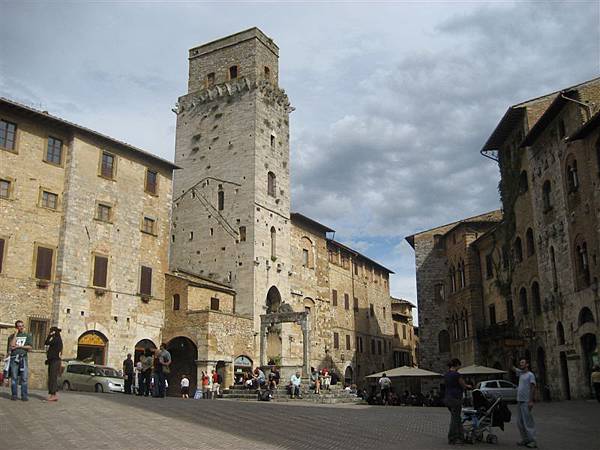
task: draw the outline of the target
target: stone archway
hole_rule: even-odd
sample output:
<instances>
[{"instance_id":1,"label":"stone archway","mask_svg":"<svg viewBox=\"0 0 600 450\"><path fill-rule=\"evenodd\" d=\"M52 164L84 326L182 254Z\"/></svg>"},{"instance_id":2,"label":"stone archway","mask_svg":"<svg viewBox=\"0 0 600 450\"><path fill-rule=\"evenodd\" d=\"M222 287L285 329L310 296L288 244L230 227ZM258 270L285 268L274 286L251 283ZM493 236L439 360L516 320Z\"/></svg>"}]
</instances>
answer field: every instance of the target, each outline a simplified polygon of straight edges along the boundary
<instances>
[{"instance_id":1,"label":"stone archway","mask_svg":"<svg viewBox=\"0 0 600 450\"><path fill-rule=\"evenodd\" d=\"M77 360L84 361L88 361L102 365L106 364L106 359L108 348L108 340L104 334L96 330L90 330L82 334L78 339L77 354Z\"/></svg>"},{"instance_id":2,"label":"stone archway","mask_svg":"<svg viewBox=\"0 0 600 450\"><path fill-rule=\"evenodd\" d=\"M350 385L354 383L353 367L349 366L345 369L344 378L344 382L346 385Z\"/></svg>"},{"instance_id":3,"label":"stone archway","mask_svg":"<svg viewBox=\"0 0 600 450\"><path fill-rule=\"evenodd\" d=\"M142 339L135 344L134 351L134 362L137 363L140 359L140 357L144 354L147 349L153 352L157 348L153 341L149 339Z\"/></svg>"},{"instance_id":4,"label":"stone archway","mask_svg":"<svg viewBox=\"0 0 600 450\"><path fill-rule=\"evenodd\" d=\"M581 337L582 359L582 363L584 372L583 376L583 380L586 380L586 386L590 388L585 392L587 393L591 389L590 380L591 373L594 362L594 355L597 359L598 356L597 341L596 335L592 333L586 333Z\"/></svg>"},{"instance_id":5,"label":"stone archway","mask_svg":"<svg viewBox=\"0 0 600 450\"><path fill-rule=\"evenodd\" d=\"M197 366L198 352L196 344L188 338L183 336L179 336L170 340L167 345L167 350L171 353L172 362L170 366L170 372L167 376L169 386L168 395L173 396L179 395L179 388L182 375L185 374L190 381L190 394L193 395L197 386Z\"/></svg>"},{"instance_id":6,"label":"stone archway","mask_svg":"<svg viewBox=\"0 0 600 450\"><path fill-rule=\"evenodd\" d=\"M272 286L267 293L266 302L267 311L266 312L267 314L276 313L278 312L282 302L281 295L279 291L276 286Z\"/></svg>"}]
</instances>

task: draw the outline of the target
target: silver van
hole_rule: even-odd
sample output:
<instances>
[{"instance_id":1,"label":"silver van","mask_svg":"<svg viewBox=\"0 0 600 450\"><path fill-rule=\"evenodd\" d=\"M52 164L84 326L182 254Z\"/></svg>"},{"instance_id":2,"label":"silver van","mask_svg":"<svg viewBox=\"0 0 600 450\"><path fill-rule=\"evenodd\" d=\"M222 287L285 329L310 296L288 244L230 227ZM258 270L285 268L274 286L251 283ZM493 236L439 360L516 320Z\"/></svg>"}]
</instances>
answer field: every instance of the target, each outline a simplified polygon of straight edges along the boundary
<instances>
[{"instance_id":1,"label":"silver van","mask_svg":"<svg viewBox=\"0 0 600 450\"><path fill-rule=\"evenodd\" d=\"M58 380L58 384L66 391L70 390L102 392L124 392L124 380L115 369L105 366L90 364L78 361L69 361L66 365Z\"/></svg>"}]
</instances>

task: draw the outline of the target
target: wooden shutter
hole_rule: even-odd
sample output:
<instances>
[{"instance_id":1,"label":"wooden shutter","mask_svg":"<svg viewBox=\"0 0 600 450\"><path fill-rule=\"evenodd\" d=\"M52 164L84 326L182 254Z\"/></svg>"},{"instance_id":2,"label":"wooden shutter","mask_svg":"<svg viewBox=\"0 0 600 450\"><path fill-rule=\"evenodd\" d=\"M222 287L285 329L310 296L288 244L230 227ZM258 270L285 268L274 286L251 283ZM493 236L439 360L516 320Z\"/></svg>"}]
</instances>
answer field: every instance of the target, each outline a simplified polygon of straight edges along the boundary
<instances>
[{"instance_id":1,"label":"wooden shutter","mask_svg":"<svg viewBox=\"0 0 600 450\"><path fill-rule=\"evenodd\" d=\"M37 250L36 267L35 278L43 280L51 280L52 274L53 253L53 249L42 247L38 247Z\"/></svg>"},{"instance_id":2,"label":"wooden shutter","mask_svg":"<svg viewBox=\"0 0 600 450\"><path fill-rule=\"evenodd\" d=\"M346 292L344 295L344 305L346 310L349 310L349 296Z\"/></svg>"},{"instance_id":3,"label":"wooden shutter","mask_svg":"<svg viewBox=\"0 0 600 450\"><path fill-rule=\"evenodd\" d=\"M339 334L336 332L335 331L333 336L334 338L334 347L335 349L339 349Z\"/></svg>"},{"instance_id":4,"label":"wooden shutter","mask_svg":"<svg viewBox=\"0 0 600 450\"><path fill-rule=\"evenodd\" d=\"M332 290L332 306L337 306L337 290Z\"/></svg>"},{"instance_id":5,"label":"wooden shutter","mask_svg":"<svg viewBox=\"0 0 600 450\"><path fill-rule=\"evenodd\" d=\"M219 311L219 300L220 299L212 297L214 298L211 298L210 307L211 310Z\"/></svg>"},{"instance_id":6,"label":"wooden shutter","mask_svg":"<svg viewBox=\"0 0 600 450\"><path fill-rule=\"evenodd\" d=\"M140 294L150 296L152 292L152 268L144 266L142 266L141 269Z\"/></svg>"},{"instance_id":7,"label":"wooden shutter","mask_svg":"<svg viewBox=\"0 0 600 450\"><path fill-rule=\"evenodd\" d=\"M0 239L0 273L2 273L3 269L3 259L4 255L5 241L4 239Z\"/></svg>"},{"instance_id":8,"label":"wooden shutter","mask_svg":"<svg viewBox=\"0 0 600 450\"><path fill-rule=\"evenodd\" d=\"M94 267L93 282L93 286L100 287L107 287L107 272L108 258L103 256L97 256L97 254L94 258Z\"/></svg>"}]
</instances>

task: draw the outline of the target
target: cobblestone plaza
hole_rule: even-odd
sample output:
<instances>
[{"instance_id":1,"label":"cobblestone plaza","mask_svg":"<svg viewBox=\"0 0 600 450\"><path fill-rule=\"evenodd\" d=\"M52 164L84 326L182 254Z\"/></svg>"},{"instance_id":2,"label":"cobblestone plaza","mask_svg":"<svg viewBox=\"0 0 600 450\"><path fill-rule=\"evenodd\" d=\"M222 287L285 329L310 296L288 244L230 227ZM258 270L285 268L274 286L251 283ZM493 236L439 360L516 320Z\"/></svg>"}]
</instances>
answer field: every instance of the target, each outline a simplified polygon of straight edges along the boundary
<instances>
[{"instance_id":1,"label":"cobblestone plaza","mask_svg":"<svg viewBox=\"0 0 600 450\"><path fill-rule=\"evenodd\" d=\"M43 449L189 449L357 449L365 448L390 449L446 449L446 434L449 417L446 408L391 407L369 406L315 406L300 402L283 404L216 400L184 400L177 398L157 399L105 394L64 393L57 404L46 403L42 392L33 393L29 402L11 402L5 388L0 394L0 448ZM574 401L567 403L537 403L534 410L539 436L539 447L545 449L593 449L600 440L600 404L590 401ZM499 442L496 448L514 448L518 439L513 408L513 419L504 432L498 430ZM488 444L478 444L477 447L493 447Z\"/></svg>"}]
</instances>

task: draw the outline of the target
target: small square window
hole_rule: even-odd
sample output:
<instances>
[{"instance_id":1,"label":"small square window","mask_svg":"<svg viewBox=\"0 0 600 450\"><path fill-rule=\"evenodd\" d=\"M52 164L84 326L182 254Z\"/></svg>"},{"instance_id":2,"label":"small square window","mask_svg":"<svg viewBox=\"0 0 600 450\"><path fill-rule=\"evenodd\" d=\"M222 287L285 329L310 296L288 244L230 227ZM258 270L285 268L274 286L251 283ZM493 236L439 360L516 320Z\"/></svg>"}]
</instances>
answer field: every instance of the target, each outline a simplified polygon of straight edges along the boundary
<instances>
[{"instance_id":1,"label":"small square window","mask_svg":"<svg viewBox=\"0 0 600 450\"><path fill-rule=\"evenodd\" d=\"M1 179L0 182L0 198L8 199L10 198L11 190L11 181L3 179Z\"/></svg>"},{"instance_id":2,"label":"small square window","mask_svg":"<svg viewBox=\"0 0 600 450\"><path fill-rule=\"evenodd\" d=\"M207 87L213 86L215 83L215 73L213 72L207 75L206 81Z\"/></svg>"},{"instance_id":3,"label":"small square window","mask_svg":"<svg viewBox=\"0 0 600 450\"><path fill-rule=\"evenodd\" d=\"M100 221L106 222L110 222L111 220L112 212L112 208L108 205L102 204L98 204L97 207L97 214L96 219Z\"/></svg>"},{"instance_id":4,"label":"small square window","mask_svg":"<svg viewBox=\"0 0 600 450\"><path fill-rule=\"evenodd\" d=\"M155 229L156 221L153 219L146 217L144 217L142 231L145 233L151 234L155 235Z\"/></svg>"},{"instance_id":5,"label":"small square window","mask_svg":"<svg viewBox=\"0 0 600 450\"><path fill-rule=\"evenodd\" d=\"M102 154L100 172L101 176L107 178L112 179L114 178L115 160L115 156L109 153L104 152Z\"/></svg>"},{"instance_id":6,"label":"small square window","mask_svg":"<svg viewBox=\"0 0 600 450\"><path fill-rule=\"evenodd\" d=\"M41 206L47 208L56 210L58 206L58 195L47 191L42 191Z\"/></svg>"},{"instance_id":7,"label":"small square window","mask_svg":"<svg viewBox=\"0 0 600 450\"><path fill-rule=\"evenodd\" d=\"M145 187L145 191L151 194L156 195L157 191L157 180L158 182L157 172L152 171L147 169L146 174Z\"/></svg>"},{"instance_id":8,"label":"small square window","mask_svg":"<svg viewBox=\"0 0 600 450\"><path fill-rule=\"evenodd\" d=\"M17 125L8 121L0 120L0 147L4 148L8 150L15 150L16 137L16 133Z\"/></svg>"},{"instance_id":9,"label":"small square window","mask_svg":"<svg viewBox=\"0 0 600 450\"><path fill-rule=\"evenodd\" d=\"M46 157L46 161L53 164L60 165L62 164L62 147L63 145L61 140L52 137L48 137Z\"/></svg>"},{"instance_id":10,"label":"small square window","mask_svg":"<svg viewBox=\"0 0 600 450\"><path fill-rule=\"evenodd\" d=\"M218 298L212 297L210 303L210 308L211 310L218 311L219 309L219 304L220 302Z\"/></svg>"}]
</instances>

